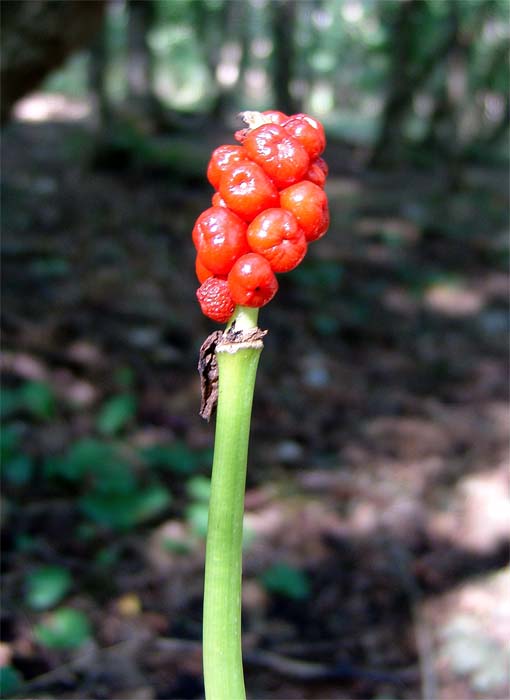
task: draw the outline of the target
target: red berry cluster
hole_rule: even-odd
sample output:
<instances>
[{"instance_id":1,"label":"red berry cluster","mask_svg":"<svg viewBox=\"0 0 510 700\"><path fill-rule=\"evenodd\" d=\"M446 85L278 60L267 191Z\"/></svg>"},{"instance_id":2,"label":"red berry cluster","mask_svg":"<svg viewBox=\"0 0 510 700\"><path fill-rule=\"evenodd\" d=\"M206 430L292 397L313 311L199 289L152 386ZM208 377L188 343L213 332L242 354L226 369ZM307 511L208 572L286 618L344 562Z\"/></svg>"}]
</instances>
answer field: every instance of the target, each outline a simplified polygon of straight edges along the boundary
<instances>
[{"instance_id":1,"label":"red berry cluster","mask_svg":"<svg viewBox=\"0 0 510 700\"><path fill-rule=\"evenodd\" d=\"M324 235L329 225L329 212L327 198L323 189L328 172L327 164L320 156L325 147L325 134L321 123L306 114L297 114L290 117L277 111L243 113L249 128L236 132L235 138L242 145L221 145L213 151L207 170L208 180L216 191L212 198L212 206L199 216L193 228L192 237L197 251L196 273L201 285L196 292L203 314L222 324L229 319L237 305L260 307L268 303L276 293L278 284L275 274L292 270L301 262L306 253L308 244Z\"/></svg>"}]
</instances>

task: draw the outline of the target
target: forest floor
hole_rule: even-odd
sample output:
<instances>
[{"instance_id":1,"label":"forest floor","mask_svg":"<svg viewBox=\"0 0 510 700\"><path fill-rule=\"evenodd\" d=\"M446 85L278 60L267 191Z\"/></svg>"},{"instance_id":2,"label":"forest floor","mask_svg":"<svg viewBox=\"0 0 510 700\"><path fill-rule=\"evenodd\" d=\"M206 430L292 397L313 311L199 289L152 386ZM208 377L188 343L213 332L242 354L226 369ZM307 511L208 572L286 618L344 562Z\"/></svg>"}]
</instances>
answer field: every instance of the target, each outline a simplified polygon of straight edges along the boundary
<instances>
[{"instance_id":1,"label":"forest floor","mask_svg":"<svg viewBox=\"0 0 510 700\"><path fill-rule=\"evenodd\" d=\"M282 278L279 294L260 316L268 334L257 381L246 502L243 612L246 680L249 698L501 700L509 696L507 646L510 630L508 555L508 293L506 231L508 210L506 173L481 166L466 168L453 189L443 169L374 173L354 165L357 153L330 146L332 224L328 235L312 247L302 268ZM176 163L130 163L121 152L117 159L93 157L91 133L79 124L13 123L3 137L3 383L11 393L25 384L50 386L55 405L49 411L6 410L6 430L15 431L34 471L25 479L7 474L5 486L1 660L23 675L20 697L162 700L202 697L200 631L204 545L199 489L206 483L214 427L198 419L197 348L213 328L197 309L191 227L212 196L206 183L188 171L185 182L176 175ZM131 456L161 446L171 468L157 470L157 485L173 498L135 527L107 527L96 500L90 508L90 476L52 476L51 465L80 441L93 437L125 452L138 484L153 483L152 469ZM85 612L94 634L75 650L42 645L33 630L48 614L26 604L26 575L41 563L66 567L74 580L64 604ZM99 408L127 388L137 405L129 420L109 423ZM209 134L204 154L225 135Z\"/></svg>"}]
</instances>

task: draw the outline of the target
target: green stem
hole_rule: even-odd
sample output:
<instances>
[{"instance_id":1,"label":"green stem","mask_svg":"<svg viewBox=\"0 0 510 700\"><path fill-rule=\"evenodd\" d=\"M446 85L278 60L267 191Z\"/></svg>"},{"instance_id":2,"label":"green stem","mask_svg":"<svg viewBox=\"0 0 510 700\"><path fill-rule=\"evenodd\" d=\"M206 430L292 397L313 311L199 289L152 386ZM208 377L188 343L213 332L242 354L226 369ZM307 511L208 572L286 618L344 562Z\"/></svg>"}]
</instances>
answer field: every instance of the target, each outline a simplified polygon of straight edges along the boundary
<instances>
[{"instance_id":1,"label":"green stem","mask_svg":"<svg viewBox=\"0 0 510 700\"><path fill-rule=\"evenodd\" d=\"M203 647L204 679L207 700L245 700L241 642L241 593L243 517L248 445L253 394L258 362L262 348L259 341L259 348L243 347L229 352L217 350L219 377L219 390L207 538L204 594ZM257 326L258 309L238 307L228 326L235 320L235 330L247 330Z\"/></svg>"}]
</instances>

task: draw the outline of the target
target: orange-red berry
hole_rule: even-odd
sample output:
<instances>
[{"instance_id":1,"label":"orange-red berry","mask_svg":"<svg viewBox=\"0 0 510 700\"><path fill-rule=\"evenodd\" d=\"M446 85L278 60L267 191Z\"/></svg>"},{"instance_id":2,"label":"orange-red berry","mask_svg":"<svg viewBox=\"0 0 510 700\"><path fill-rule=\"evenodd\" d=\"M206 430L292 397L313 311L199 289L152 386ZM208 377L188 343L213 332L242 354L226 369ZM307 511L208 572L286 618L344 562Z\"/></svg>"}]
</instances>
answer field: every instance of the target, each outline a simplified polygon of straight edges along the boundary
<instances>
[{"instance_id":1,"label":"orange-red berry","mask_svg":"<svg viewBox=\"0 0 510 700\"><path fill-rule=\"evenodd\" d=\"M283 112L276 110L266 110L261 113L272 122L281 125L285 123L289 118L288 115L284 114Z\"/></svg>"},{"instance_id":2,"label":"orange-red berry","mask_svg":"<svg viewBox=\"0 0 510 700\"><path fill-rule=\"evenodd\" d=\"M311 161L309 168L306 174L305 179L310 181L322 188L324 187L327 178L328 172L328 167L326 163L323 159L319 157Z\"/></svg>"},{"instance_id":3,"label":"orange-red berry","mask_svg":"<svg viewBox=\"0 0 510 700\"><path fill-rule=\"evenodd\" d=\"M306 253L307 245L305 236L293 214L281 208L272 208L266 210L257 216L247 229L247 241L252 251L261 255L268 260L274 272L287 272L295 268L302 260Z\"/></svg>"},{"instance_id":4,"label":"orange-red berry","mask_svg":"<svg viewBox=\"0 0 510 700\"><path fill-rule=\"evenodd\" d=\"M278 282L268 261L263 257L255 253L249 253L238 259L232 268L228 276L228 283L232 299L237 304L252 307L261 307L268 303L274 296L278 288Z\"/></svg>"},{"instance_id":5,"label":"orange-red berry","mask_svg":"<svg viewBox=\"0 0 510 700\"><path fill-rule=\"evenodd\" d=\"M291 212L296 218L308 242L314 241L321 237L326 232L329 225L329 211L327 197L324 191L317 185L304 179L303 181L291 186L280 193L280 203L281 207Z\"/></svg>"},{"instance_id":6,"label":"orange-red berry","mask_svg":"<svg viewBox=\"0 0 510 700\"><path fill-rule=\"evenodd\" d=\"M222 198L230 209L245 221L249 222L262 211L269 207L278 206L279 197L276 187L260 166L253 162L243 162L226 170L221 177L219 191Z\"/></svg>"},{"instance_id":7,"label":"orange-red berry","mask_svg":"<svg viewBox=\"0 0 510 700\"><path fill-rule=\"evenodd\" d=\"M202 264L216 275L227 275L235 261L249 249L246 239L246 224L234 213L227 208L219 207L211 207L201 214L196 221L192 234L195 246Z\"/></svg>"},{"instance_id":8,"label":"orange-red berry","mask_svg":"<svg viewBox=\"0 0 510 700\"><path fill-rule=\"evenodd\" d=\"M299 181L307 172L309 164L309 157L303 145L289 134L284 128L276 124L265 124L248 132L244 142L244 146L250 158L261 166L273 181L279 190Z\"/></svg>"},{"instance_id":9,"label":"orange-red berry","mask_svg":"<svg viewBox=\"0 0 510 700\"><path fill-rule=\"evenodd\" d=\"M199 288L196 293L202 312L211 319L220 323L226 323L234 311L235 305L230 294L229 285L227 280L212 276L206 279Z\"/></svg>"},{"instance_id":10,"label":"orange-red berry","mask_svg":"<svg viewBox=\"0 0 510 700\"><path fill-rule=\"evenodd\" d=\"M207 169L207 178L216 191L219 187L221 176L229 167L238 163L248 160L248 156L245 150L242 146L230 145L221 145L213 151Z\"/></svg>"},{"instance_id":11,"label":"orange-red berry","mask_svg":"<svg viewBox=\"0 0 510 700\"><path fill-rule=\"evenodd\" d=\"M215 274L205 266L197 255L195 263L195 268L196 274L198 279L201 284L208 278Z\"/></svg>"},{"instance_id":12,"label":"orange-red berry","mask_svg":"<svg viewBox=\"0 0 510 700\"><path fill-rule=\"evenodd\" d=\"M291 117L283 124L283 128L292 136L302 144L311 159L318 157L324 150L326 143L325 135L323 127L318 121L306 114L296 114Z\"/></svg>"},{"instance_id":13,"label":"orange-red berry","mask_svg":"<svg viewBox=\"0 0 510 700\"><path fill-rule=\"evenodd\" d=\"M217 206L227 208L227 204L226 203L221 196L219 192L215 192L211 200L212 206Z\"/></svg>"}]
</instances>

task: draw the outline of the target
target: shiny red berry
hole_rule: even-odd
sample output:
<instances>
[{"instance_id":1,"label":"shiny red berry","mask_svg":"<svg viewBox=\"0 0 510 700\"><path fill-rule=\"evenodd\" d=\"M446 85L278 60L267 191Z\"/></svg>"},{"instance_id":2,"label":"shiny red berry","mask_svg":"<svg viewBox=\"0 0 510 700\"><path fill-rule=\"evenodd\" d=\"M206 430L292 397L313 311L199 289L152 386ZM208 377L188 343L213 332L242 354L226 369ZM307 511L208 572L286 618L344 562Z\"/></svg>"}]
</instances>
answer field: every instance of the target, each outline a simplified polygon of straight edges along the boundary
<instances>
[{"instance_id":1,"label":"shiny red berry","mask_svg":"<svg viewBox=\"0 0 510 700\"><path fill-rule=\"evenodd\" d=\"M202 213L198 218L193 229L192 235L201 263L216 275L227 275L235 261L249 249L246 239L246 224L234 213L227 208L219 207L211 207Z\"/></svg>"},{"instance_id":2,"label":"shiny red berry","mask_svg":"<svg viewBox=\"0 0 510 700\"><path fill-rule=\"evenodd\" d=\"M280 203L281 207L289 211L294 215L303 231L308 242L314 241L321 237L326 231L329 225L329 211L327 197L324 191L317 185L307 180L301 182L291 186L280 193Z\"/></svg>"},{"instance_id":3,"label":"shiny red berry","mask_svg":"<svg viewBox=\"0 0 510 700\"><path fill-rule=\"evenodd\" d=\"M264 257L255 253L249 253L238 259L232 268L228 276L228 283L232 299L237 304L252 307L261 307L268 303L274 296L278 288L278 283L269 263Z\"/></svg>"},{"instance_id":4,"label":"shiny red berry","mask_svg":"<svg viewBox=\"0 0 510 700\"><path fill-rule=\"evenodd\" d=\"M325 161L321 158L317 158L311 162L309 168L304 179L308 180L320 187L323 188L326 182L327 177L328 173L328 167Z\"/></svg>"},{"instance_id":5,"label":"shiny red berry","mask_svg":"<svg viewBox=\"0 0 510 700\"><path fill-rule=\"evenodd\" d=\"M279 190L284 188L302 179L308 169L309 163L309 157L304 147L280 126L276 124L265 124L248 132L243 145L251 159L260 165L273 181Z\"/></svg>"},{"instance_id":6,"label":"shiny red berry","mask_svg":"<svg viewBox=\"0 0 510 700\"><path fill-rule=\"evenodd\" d=\"M291 271L301 262L306 253L307 245L304 233L300 228L296 219L290 212L280 208L273 208L266 210L257 216L249 226L247 232L247 240L252 251L261 255L269 262L273 271L278 273Z\"/></svg>"},{"instance_id":7,"label":"shiny red berry","mask_svg":"<svg viewBox=\"0 0 510 700\"><path fill-rule=\"evenodd\" d=\"M283 128L292 136L302 144L311 159L318 157L324 150L326 144L326 140L324 130L320 122L306 114L296 114L291 117L283 124Z\"/></svg>"},{"instance_id":8,"label":"shiny red berry","mask_svg":"<svg viewBox=\"0 0 510 700\"><path fill-rule=\"evenodd\" d=\"M217 206L225 208L227 208L227 204L226 203L221 196L219 192L215 192L211 200L212 206Z\"/></svg>"},{"instance_id":9,"label":"shiny red berry","mask_svg":"<svg viewBox=\"0 0 510 700\"><path fill-rule=\"evenodd\" d=\"M249 159L245 150L242 146L230 145L221 145L213 151L207 170L207 177L211 185L217 190L219 186L221 175L231 166Z\"/></svg>"},{"instance_id":10,"label":"shiny red berry","mask_svg":"<svg viewBox=\"0 0 510 700\"><path fill-rule=\"evenodd\" d=\"M199 288L196 293L202 312L211 319L220 323L225 323L234 312L235 306L231 296L227 280L212 276L206 279Z\"/></svg>"},{"instance_id":11,"label":"shiny red berry","mask_svg":"<svg viewBox=\"0 0 510 700\"><path fill-rule=\"evenodd\" d=\"M205 266L197 255L195 263L195 271L198 279L201 284L208 278L215 274Z\"/></svg>"},{"instance_id":12,"label":"shiny red berry","mask_svg":"<svg viewBox=\"0 0 510 700\"><path fill-rule=\"evenodd\" d=\"M219 191L222 198L230 209L244 220L249 222L263 210L270 207L278 206L279 197L276 187L260 166L253 162L243 162L226 170L221 177Z\"/></svg>"},{"instance_id":13,"label":"shiny red berry","mask_svg":"<svg viewBox=\"0 0 510 700\"><path fill-rule=\"evenodd\" d=\"M282 126L289 118L289 116L280 111L276 110L266 110L261 113L272 122Z\"/></svg>"}]
</instances>

